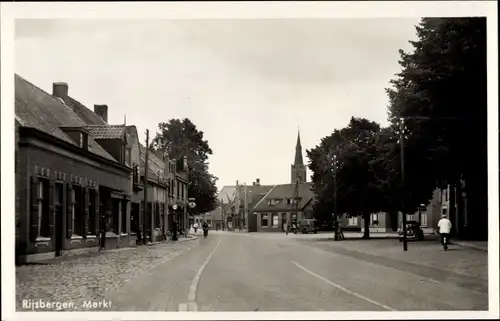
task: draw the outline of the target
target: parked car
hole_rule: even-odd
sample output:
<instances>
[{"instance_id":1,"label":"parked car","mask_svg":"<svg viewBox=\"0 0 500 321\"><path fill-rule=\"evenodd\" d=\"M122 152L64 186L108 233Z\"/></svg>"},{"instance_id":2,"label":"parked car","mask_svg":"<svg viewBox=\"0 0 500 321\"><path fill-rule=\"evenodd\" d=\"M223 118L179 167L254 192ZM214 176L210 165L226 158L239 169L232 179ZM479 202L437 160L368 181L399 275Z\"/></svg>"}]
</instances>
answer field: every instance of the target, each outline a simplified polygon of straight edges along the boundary
<instances>
[{"instance_id":1,"label":"parked car","mask_svg":"<svg viewBox=\"0 0 500 321\"><path fill-rule=\"evenodd\" d=\"M318 221L315 219L305 219L298 222L298 230L302 232L303 234L307 234L311 232L315 234L317 234L320 229L319 225L320 225Z\"/></svg>"},{"instance_id":2,"label":"parked car","mask_svg":"<svg viewBox=\"0 0 500 321\"><path fill-rule=\"evenodd\" d=\"M408 221L406 225L407 235L407 240L422 240L424 239L424 235L423 231L420 226L420 223L415 221ZM398 231L398 236L400 243L401 241L402 243L404 234L403 233L403 225L402 222L400 228Z\"/></svg>"}]
</instances>

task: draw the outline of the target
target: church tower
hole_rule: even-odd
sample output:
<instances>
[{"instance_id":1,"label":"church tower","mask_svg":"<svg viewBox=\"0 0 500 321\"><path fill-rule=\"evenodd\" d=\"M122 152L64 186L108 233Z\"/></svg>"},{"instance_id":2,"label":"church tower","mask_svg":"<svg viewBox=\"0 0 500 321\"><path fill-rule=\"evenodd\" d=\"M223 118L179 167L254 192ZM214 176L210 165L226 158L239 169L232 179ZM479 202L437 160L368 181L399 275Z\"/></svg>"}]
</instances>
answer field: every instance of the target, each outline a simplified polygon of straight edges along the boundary
<instances>
[{"instance_id":1,"label":"church tower","mask_svg":"<svg viewBox=\"0 0 500 321\"><path fill-rule=\"evenodd\" d=\"M302 183L306 183L306 168L303 162L302 149L300 138L300 132L299 130L298 134L296 146L294 164L291 165L291 184L295 184L297 180Z\"/></svg>"}]
</instances>

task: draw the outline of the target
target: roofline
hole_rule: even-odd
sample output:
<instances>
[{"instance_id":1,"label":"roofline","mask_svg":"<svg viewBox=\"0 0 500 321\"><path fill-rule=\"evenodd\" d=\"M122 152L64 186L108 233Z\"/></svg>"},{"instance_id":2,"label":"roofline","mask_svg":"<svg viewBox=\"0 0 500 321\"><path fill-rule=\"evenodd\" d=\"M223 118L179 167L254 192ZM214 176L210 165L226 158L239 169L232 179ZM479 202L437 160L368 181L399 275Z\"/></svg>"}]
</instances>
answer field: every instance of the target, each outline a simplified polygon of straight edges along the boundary
<instances>
[{"instance_id":1,"label":"roofline","mask_svg":"<svg viewBox=\"0 0 500 321\"><path fill-rule=\"evenodd\" d=\"M277 186L279 185L274 185L266 194L252 209L252 211L258 206L259 206L262 201L267 198L268 195L274 190L276 186Z\"/></svg>"},{"instance_id":2,"label":"roofline","mask_svg":"<svg viewBox=\"0 0 500 321\"><path fill-rule=\"evenodd\" d=\"M22 126L20 130L27 134L31 134L33 136L57 145L61 145L61 147L69 149L69 150L86 156L115 167L119 169L124 170L130 173L132 172L132 168L121 164L115 161L110 160L87 150L82 149L79 147L68 142L62 140L57 137L51 135L32 127L26 127Z\"/></svg>"}]
</instances>

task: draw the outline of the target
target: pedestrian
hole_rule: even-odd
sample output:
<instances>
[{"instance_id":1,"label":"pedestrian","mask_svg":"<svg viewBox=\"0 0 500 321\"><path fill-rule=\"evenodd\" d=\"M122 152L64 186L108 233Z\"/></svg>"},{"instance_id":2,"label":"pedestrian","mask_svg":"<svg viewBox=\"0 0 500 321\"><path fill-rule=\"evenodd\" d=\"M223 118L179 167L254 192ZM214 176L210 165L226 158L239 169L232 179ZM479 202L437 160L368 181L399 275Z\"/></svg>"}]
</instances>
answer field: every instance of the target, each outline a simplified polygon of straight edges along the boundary
<instances>
[{"instance_id":1,"label":"pedestrian","mask_svg":"<svg viewBox=\"0 0 500 321\"><path fill-rule=\"evenodd\" d=\"M209 226L208 226L207 222L203 222L202 226L203 230L203 234L205 238L206 238L208 234L208 230Z\"/></svg>"},{"instance_id":2,"label":"pedestrian","mask_svg":"<svg viewBox=\"0 0 500 321\"><path fill-rule=\"evenodd\" d=\"M287 236L288 234L288 226L286 220L283 224L283 229L286 234Z\"/></svg>"},{"instance_id":3,"label":"pedestrian","mask_svg":"<svg viewBox=\"0 0 500 321\"><path fill-rule=\"evenodd\" d=\"M198 223L196 221L193 226L194 230L195 235L197 232L198 227Z\"/></svg>"},{"instance_id":4,"label":"pedestrian","mask_svg":"<svg viewBox=\"0 0 500 321\"><path fill-rule=\"evenodd\" d=\"M438 223L439 232L441 239L441 244L444 244L444 238L445 236L448 241L449 244L449 236L451 231L452 225L451 221L448 219L446 214L443 214L442 217Z\"/></svg>"}]
</instances>

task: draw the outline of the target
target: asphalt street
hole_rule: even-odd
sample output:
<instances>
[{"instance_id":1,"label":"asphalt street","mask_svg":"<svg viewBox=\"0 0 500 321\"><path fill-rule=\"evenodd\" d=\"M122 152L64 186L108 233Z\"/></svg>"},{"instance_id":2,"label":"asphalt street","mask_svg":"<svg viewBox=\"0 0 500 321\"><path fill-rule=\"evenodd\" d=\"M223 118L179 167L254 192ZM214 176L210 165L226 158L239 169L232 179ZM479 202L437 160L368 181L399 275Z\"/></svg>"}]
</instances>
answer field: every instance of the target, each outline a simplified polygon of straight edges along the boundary
<instances>
[{"instance_id":1,"label":"asphalt street","mask_svg":"<svg viewBox=\"0 0 500 321\"><path fill-rule=\"evenodd\" d=\"M349 242L322 242L299 235L290 237L280 233L263 235L211 231L208 238L198 237L196 245L179 255L158 265L154 270L130 280L122 286L106 293L106 299L112 301L112 306L107 310L132 311L341 311L488 310L487 279L482 275L473 276L433 266L418 263L426 258L403 262L394 258L365 253L349 248ZM446 254L453 260L467 256L482 255L480 259L487 257L487 253L478 253L463 249L456 253L440 251L439 244L427 244L430 260L437 260L431 256L436 256L443 262L447 262ZM376 249L375 241L365 241Z\"/></svg>"}]
</instances>

